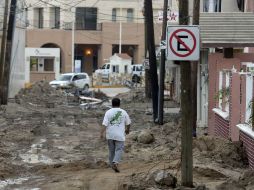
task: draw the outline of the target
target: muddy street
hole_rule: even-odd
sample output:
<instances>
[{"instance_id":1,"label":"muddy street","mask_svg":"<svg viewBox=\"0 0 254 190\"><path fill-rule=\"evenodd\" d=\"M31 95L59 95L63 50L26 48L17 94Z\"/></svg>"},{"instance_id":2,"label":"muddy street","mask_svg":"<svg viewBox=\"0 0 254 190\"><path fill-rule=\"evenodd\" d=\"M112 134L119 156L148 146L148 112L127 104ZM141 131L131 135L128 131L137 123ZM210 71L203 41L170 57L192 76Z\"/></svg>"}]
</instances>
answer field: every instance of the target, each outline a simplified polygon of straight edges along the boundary
<instances>
[{"instance_id":1,"label":"muddy street","mask_svg":"<svg viewBox=\"0 0 254 190\"><path fill-rule=\"evenodd\" d=\"M145 99L142 91L132 91L118 95L122 101L122 106L129 114L132 120L131 133L127 136L123 161L120 165L120 173L115 173L108 165L108 151L106 141L100 138L101 123L105 112L108 108L110 98L105 98L102 104L84 109L76 105L69 105L65 93L50 88L47 84L39 83L29 89L24 90L6 106L1 106L0 127L0 189L35 190L56 190L60 189L75 190L97 190L166 189L179 189L181 170L181 152L180 148L181 138L179 113L165 112L165 125L159 126L154 124L150 112L151 105ZM246 156L240 145L222 139L205 136L205 130L200 128L198 136L193 143L194 168L193 170L195 187L192 189L244 189L249 190L254 188L253 173L247 169ZM168 106L174 109L179 106L172 101ZM54 102L53 106L47 106L49 102ZM160 174L167 173L167 177Z\"/></svg>"}]
</instances>

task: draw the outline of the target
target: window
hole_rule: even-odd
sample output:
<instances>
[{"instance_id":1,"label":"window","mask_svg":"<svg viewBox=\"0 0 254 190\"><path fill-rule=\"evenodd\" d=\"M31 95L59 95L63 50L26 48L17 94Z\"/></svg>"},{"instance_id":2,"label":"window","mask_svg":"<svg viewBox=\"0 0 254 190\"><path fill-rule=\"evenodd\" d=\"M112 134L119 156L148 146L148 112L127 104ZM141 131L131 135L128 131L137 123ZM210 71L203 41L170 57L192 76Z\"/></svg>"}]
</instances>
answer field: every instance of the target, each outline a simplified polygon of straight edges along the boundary
<instances>
[{"instance_id":1,"label":"window","mask_svg":"<svg viewBox=\"0 0 254 190\"><path fill-rule=\"evenodd\" d=\"M31 57L30 60L30 71L37 71L38 69L38 59L36 58Z\"/></svg>"},{"instance_id":2,"label":"window","mask_svg":"<svg viewBox=\"0 0 254 190\"><path fill-rule=\"evenodd\" d=\"M79 80L82 79L86 79L86 75L81 74L83 75L78 75Z\"/></svg>"},{"instance_id":3,"label":"window","mask_svg":"<svg viewBox=\"0 0 254 190\"><path fill-rule=\"evenodd\" d=\"M60 28L60 7L51 7L50 10L51 10L50 13L50 24L51 28L58 29Z\"/></svg>"},{"instance_id":4,"label":"window","mask_svg":"<svg viewBox=\"0 0 254 190\"><path fill-rule=\"evenodd\" d=\"M38 57L40 58L36 57L31 57L30 60L30 71L41 72L54 72L54 58L48 58Z\"/></svg>"},{"instance_id":5,"label":"window","mask_svg":"<svg viewBox=\"0 0 254 190\"><path fill-rule=\"evenodd\" d=\"M81 7L77 7L76 10L76 29L92 30L96 30L97 28L97 8Z\"/></svg>"},{"instance_id":6,"label":"window","mask_svg":"<svg viewBox=\"0 0 254 190\"><path fill-rule=\"evenodd\" d=\"M221 12L221 0L203 0L203 12Z\"/></svg>"},{"instance_id":7,"label":"window","mask_svg":"<svg viewBox=\"0 0 254 190\"><path fill-rule=\"evenodd\" d=\"M125 74L128 73L128 66L126 64L124 67L124 72Z\"/></svg>"},{"instance_id":8,"label":"window","mask_svg":"<svg viewBox=\"0 0 254 190\"><path fill-rule=\"evenodd\" d=\"M44 71L54 71L54 59L52 58L45 58L44 61Z\"/></svg>"},{"instance_id":9,"label":"window","mask_svg":"<svg viewBox=\"0 0 254 190\"><path fill-rule=\"evenodd\" d=\"M43 28L43 8L34 8L34 26L38 28Z\"/></svg>"},{"instance_id":10,"label":"window","mask_svg":"<svg viewBox=\"0 0 254 190\"><path fill-rule=\"evenodd\" d=\"M77 75L73 76L72 82L73 81L79 80L79 79L78 75Z\"/></svg>"},{"instance_id":11,"label":"window","mask_svg":"<svg viewBox=\"0 0 254 190\"><path fill-rule=\"evenodd\" d=\"M112 11L112 22L116 22L116 15L117 17L116 12L116 8L113 8Z\"/></svg>"},{"instance_id":12,"label":"window","mask_svg":"<svg viewBox=\"0 0 254 190\"><path fill-rule=\"evenodd\" d=\"M113 64L112 69L113 74L115 71L115 73L119 73L119 65L114 65Z\"/></svg>"},{"instance_id":13,"label":"window","mask_svg":"<svg viewBox=\"0 0 254 190\"><path fill-rule=\"evenodd\" d=\"M219 91L217 92L216 99L218 100L219 106L219 107L222 111L229 112L229 105L230 87L230 75L231 71L227 70L223 71L220 71L219 76Z\"/></svg>"},{"instance_id":14,"label":"window","mask_svg":"<svg viewBox=\"0 0 254 190\"><path fill-rule=\"evenodd\" d=\"M133 22L133 9L127 9L127 22Z\"/></svg>"}]
</instances>

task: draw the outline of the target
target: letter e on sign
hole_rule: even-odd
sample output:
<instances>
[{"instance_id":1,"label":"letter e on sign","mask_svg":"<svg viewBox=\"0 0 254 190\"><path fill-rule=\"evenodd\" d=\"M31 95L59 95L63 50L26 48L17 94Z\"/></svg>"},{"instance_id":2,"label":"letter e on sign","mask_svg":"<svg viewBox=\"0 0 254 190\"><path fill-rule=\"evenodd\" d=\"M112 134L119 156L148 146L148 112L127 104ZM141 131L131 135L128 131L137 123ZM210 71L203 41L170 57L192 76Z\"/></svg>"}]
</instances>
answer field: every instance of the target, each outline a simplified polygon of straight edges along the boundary
<instances>
[{"instance_id":1,"label":"letter e on sign","mask_svg":"<svg viewBox=\"0 0 254 190\"><path fill-rule=\"evenodd\" d=\"M167 45L168 43L167 50L167 59L170 60L199 60L200 50L200 37L199 28L196 26L176 26L178 27L169 26L167 29Z\"/></svg>"}]
</instances>

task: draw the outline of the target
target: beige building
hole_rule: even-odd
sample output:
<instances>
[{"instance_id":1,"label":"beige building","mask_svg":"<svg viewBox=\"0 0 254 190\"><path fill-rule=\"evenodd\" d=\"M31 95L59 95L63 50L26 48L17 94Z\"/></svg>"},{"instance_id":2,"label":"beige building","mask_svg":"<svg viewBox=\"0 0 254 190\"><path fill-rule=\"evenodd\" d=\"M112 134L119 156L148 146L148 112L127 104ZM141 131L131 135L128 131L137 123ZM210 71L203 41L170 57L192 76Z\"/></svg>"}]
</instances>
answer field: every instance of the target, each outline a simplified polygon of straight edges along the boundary
<instances>
[{"instance_id":1,"label":"beige building","mask_svg":"<svg viewBox=\"0 0 254 190\"><path fill-rule=\"evenodd\" d=\"M26 47L34 48L47 47L56 47L61 49L60 72L71 72L75 66L75 61L81 62L81 71L90 74L96 69L103 65L115 53L119 53L119 44L121 44L121 53L126 53L132 57L135 64L142 63L144 56L144 18L142 13L143 5L143 0L92 0L80 1L76 0L71 2L58 0L48 1L36 1L28 0L27 18L28 24L26 39ZM162 10L163 6L163 0L153 1L155 32L155 40L157 45L159 44L161 31L161 24L157 18L158 12ZM169 6L177 10L176 1L169 1ZM73 23L75 29L73 31Z\"/></svg>"}]
</instances>

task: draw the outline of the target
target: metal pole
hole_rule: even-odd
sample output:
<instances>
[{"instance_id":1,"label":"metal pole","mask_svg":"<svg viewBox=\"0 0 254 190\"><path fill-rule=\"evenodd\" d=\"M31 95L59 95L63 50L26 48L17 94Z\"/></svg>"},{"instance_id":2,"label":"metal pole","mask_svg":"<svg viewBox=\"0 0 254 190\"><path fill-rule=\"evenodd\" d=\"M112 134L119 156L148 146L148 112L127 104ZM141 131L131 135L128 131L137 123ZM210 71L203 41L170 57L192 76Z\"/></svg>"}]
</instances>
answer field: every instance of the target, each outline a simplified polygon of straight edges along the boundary
<instances>
[{"instance_id":1,"label":"metal pole","mask_svg":"<svg viewBox=\"0 0 254 190\"><path fill-rule=\"evenodd\" d=\"M181 125L181 134L182 132L181 139L181 185L189 187L193 187L193 166L192 143L192 128L191 123L192 119L191 108L192 104L191 97L191 66L190 61L180 61L181 73L181 112L182 118ZM189 23L189 11L188 0L180 0L179 3L179 24L182 25L188 25Z\"/></svg>"},{"instance_id":2,"label":"metal pole","mask_svg":"<svg viewBox=\"0 0 254 190\"><path fill-rule=\"evenodd\" d=\"M122 52L122 46L121 48L122 44L122 8L120 4L120 21L119 28L120 26L119 31L119 54L123 53Z\"/></svg>"},{"instance_id":3,"label":"metal pole","mask_svg":"<svg viewBox=\"0 0 254 190\"><path fill-rule=\"evenodd\" d=\"M71 46L72 50L72 58L71 56L72 62L71 61L72 64L72 72L74 72L74 67L75 69L74 63L75 65L74 59L75 59L74 55L75 51L75 10L72 14L73 18L71 19L73 19L72 24L72 48Z\"/></svg>"},{"instance_id":4,"label":"metal pole","mask_svg":"<svg viewBox=\"0 0 254 190\"><path fill-rule=\"evenodd\" d=\"M165 53L165 49L161 49L161 61L160 68L159 93L158 110L158 123L161 125L163 125L163 121L164 103L164 88L165 70L165 60L166 62ZM167 16L168 0L164 0L163 20L162 31L161 41L166 41L166 36L167 20Z\"/></svg>"}]
</instances>

